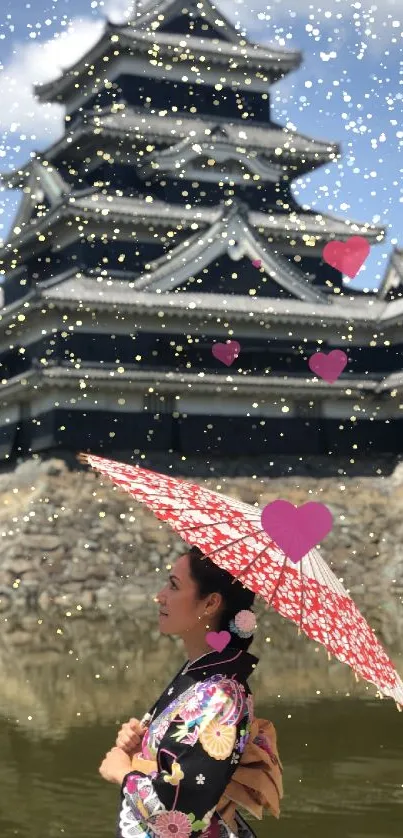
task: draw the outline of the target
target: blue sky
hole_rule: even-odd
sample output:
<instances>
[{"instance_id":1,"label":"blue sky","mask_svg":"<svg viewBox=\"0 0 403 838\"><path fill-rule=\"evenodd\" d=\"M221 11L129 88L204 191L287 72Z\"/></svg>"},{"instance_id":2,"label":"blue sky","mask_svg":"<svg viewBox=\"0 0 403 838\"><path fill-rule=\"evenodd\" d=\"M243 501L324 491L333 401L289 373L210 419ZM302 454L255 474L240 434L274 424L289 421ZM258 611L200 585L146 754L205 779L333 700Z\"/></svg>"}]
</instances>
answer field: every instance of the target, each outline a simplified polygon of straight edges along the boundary
<instances>
[{"instance_id":1,"label":"blue sky","mask_svg":"<svg viewBox=\"0 0 403 838\"><path fill-rule=\"evenodd\" d=\"M273 43L304 52L304 64L271 90L273 119L304 134L341 143L342 159L296 181L293 187L294 194L303 206L364 222L368 221L385 227L387 236L384 244L375 246L351 286L373 289L379 284L394 246L403 246L403 202L401 150L403 143L402 101L403 0L384 0L379 8L371 1L323 0L317 8L306 0L291 0L267 4L262 0L252 0L252 10L244 0L221 0L218 6L235 23L246 29L249 39L261 43ZM32 97L32 84L55 78L90 47L100 37L106 13L115 22L122 20L131 7L127 0L32 0L28 3L6 0L0 27L0 171L9 171L26 162L34 150L43 151L61 135L63 110L57 106L41 105ZM2 190L0 194L0 239L7 239L20 198L18 191Z\"/></svg>"}]
</instances>

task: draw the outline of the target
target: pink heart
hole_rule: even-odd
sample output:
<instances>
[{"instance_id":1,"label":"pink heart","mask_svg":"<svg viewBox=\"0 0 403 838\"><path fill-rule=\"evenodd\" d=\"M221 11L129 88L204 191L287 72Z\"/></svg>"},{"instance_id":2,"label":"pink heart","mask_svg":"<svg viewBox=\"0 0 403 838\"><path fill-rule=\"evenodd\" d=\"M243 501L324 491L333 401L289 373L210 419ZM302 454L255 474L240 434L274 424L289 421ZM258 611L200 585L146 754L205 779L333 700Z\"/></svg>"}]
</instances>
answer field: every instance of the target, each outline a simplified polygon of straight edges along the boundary
<instances>
[{"instance_id":1,"label":"pink heart","mask_svg":"<svg viewBox=\"0 0 403 838\"><path fill-rule=\"evenodd\" d=\"M353 236L346 243L338 240L327 243L322 252L323 260L351 278L354 278L362 266L370 251L370 246L365 238L358 236Z\"/></svg>"},{"instance_id":2,"label":"pink heart","mask_svg":"<svg viewBox=\"0 0 403 838\"><path fill-rule=\"evenodd\" d=\"M258 259L256 259L252 261L252 265L257 268L260 268L262 264L262 261Z\"/></svg>"},{"instance_id":3,"label":"pink heart","mask_svg":"<svg viewBox=\"0 0 403 838\"><path fill-rule=\"evenodd\" d=\"M222 361L225 365L230 366L233 362L238 356L241 348L239 343L236 341L229 341L226 343L217 343L213 344L212 349L212 353L218 360Z\"/></svg>"},{"instance_id":4,"label":"pink heart","mask_svg":"<svg viewBox=\"0 0 403 838\"><path fill-rule=\"evenodd\" d=\"M263 528L292 562L296 563L329 533L333 524L333 519L329 509L323 503L309 502L299 508L284 500L277 500L263 507L261 518L261 523Z\"/></svg>"},{"instance_id":5,"label":"pink heart","mask_svg":"<svg viewBox=\"0 0 403 838\"><path fill-rule=\"evenodd\" d=\"M231 639L231 634L227 631L222 631L218 632L208 632L205 637L207 644L220 653L228 645Z\"/></svg>"},{"instance_id":6,"label":"pink heart","mask_svg":"<svg viewBox=\"0 0 403 838\"><path fill-rule=\"evenodd\" d=\"M335 382L347 364L348 358L346 353L341 350L334 350L327 354L318 352L309 357L308 364L312 372L313 372L330 384Z\"/></svg>"}]
</instances>

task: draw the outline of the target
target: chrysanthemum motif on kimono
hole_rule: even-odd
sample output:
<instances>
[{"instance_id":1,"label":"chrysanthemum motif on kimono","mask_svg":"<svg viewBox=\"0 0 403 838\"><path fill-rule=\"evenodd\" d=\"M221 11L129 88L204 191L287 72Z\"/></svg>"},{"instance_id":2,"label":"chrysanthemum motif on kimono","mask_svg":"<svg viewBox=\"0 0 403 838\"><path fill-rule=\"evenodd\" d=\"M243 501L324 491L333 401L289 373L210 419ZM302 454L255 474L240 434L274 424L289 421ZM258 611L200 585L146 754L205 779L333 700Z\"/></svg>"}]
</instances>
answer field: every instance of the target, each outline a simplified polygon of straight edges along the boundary
<instances>
[{"instance_id":1,"label":"chrysanthemum motif on kimono","mask_svg":"<svg viewBox=\"0 0 403 838\"><path fill-rule=\"evenodd\" d=\"M184 721L192 721L198 718L202 712L202 704L197 695L193 694L185 703L182 702L178 711L178 713Z\"/></svg>"},{"instance_id":2,"label":"chrysanthemum motif on kimono","mask_svg":"<svg viewBox=\"0 0 403 838\"><path fill-rule=\"evenodd\" d=\"M208 812L202 820L197 820L194 813L185 814L175 810L163 813L156 818L152 826L153 832L159 838L188 838L194 832L207 829L211 820L212 812Z\"/></svg>"},{"instance_id":3,"label":"chrysanthemum motif on kimono","mask_svg":"<svg viewBox=\"0 0 403 838\"><path fill-rule=\"evenodd\" d=\"M192 826L188 816L182 812L172 811L160 815L154 823L153 828L155 835L159 838L182 838L189 838L192 831Z\"/></svg>"},{"instance_id":4,"label":"chrysanthemum motif on kimono","mask_svg":"<svg viewBox=\"0 0 403 838\"><path fill-rule=\"evenodd\" d=\"M237 730L235 725L222 724L217 721L211 721L207 727L200 733L199 739L202 746L207 753L215 759L220 760L225 759L231 755L235 744Z\"/></svg>"}]
</instances>

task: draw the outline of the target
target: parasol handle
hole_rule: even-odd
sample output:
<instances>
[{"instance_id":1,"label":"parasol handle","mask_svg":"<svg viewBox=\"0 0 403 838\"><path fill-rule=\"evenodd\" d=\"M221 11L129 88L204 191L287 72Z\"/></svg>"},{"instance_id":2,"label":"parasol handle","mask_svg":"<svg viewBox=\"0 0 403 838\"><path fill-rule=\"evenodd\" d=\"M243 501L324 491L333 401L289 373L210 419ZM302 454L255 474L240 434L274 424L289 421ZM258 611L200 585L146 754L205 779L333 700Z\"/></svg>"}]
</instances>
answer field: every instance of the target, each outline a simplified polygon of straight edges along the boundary
<instances>
[{"instance_id":1,"label":"parasol handle","mask_svg":"<svg viewBox=\"0 0 403 838\"><path fill-rule=\"evenodd\" d=\"M79 452L76 456L76 458L79 462L83 464L88 465L88 456L90 455L83 453L85 452Z\"/></svg>"}]
</instances>

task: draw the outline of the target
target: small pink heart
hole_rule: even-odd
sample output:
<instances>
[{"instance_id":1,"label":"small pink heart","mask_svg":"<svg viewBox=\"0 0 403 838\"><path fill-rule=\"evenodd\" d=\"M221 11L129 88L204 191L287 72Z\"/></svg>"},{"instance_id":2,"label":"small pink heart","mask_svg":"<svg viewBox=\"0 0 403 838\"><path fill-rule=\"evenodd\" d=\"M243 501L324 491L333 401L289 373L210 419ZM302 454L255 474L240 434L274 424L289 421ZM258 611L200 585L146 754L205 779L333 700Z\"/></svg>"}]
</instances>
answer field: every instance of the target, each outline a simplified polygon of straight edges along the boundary
<instances>
[{"instance_id":1,"label":"small pink heart","mask_svg":"<svg viewBox=\"0 0 403 838\"><path fill-rule=\"evenodd\" d=\"M229 643L231 639L231 636L229 632L224 630L219 632L208 632L205 638L208 645L212 647L216 651L221 652Z\"/></svg>"},{"instance_id":2,"label":"small pink heart","mask_svg":"<svg viewBox=\"0 0 403 838\"><path fill-rule=\"evenodd\" d=\"M241 348L239 343L236 341L229 341L226 343L217 343L213 344L212 349L212 353L218 360L222 361L225 365L230 366L233 362L238 356Z\"/></svg>"},{"instance_id":3,"label":"small pink heart","mask_svg":"<svg viewBox=\"0 0 403 838\"><path fill-rule=\"evenodd\" d=\"M310 356L308 363L310 370L329 383L334 383L340 375L347 363L348 359L346 353L341 350L334 350L327 354L318 352Z\"/></svg>"},{"instance_id":4,"label":"small pink heart","mask_svg":"<svg viewBox=\"0 0 403 838\"><path fill-rule=\"evenodd\" d=\"M261 518L262 527L291 561L296 563L329 533L333 525L333 519L329 509L323 503L309 502L299 508L284 500L277 500L266 505L262 511Z\"/></svg>"},{"instance_id":5,"label":"small pink heart","mask_svg":"<svg viewBox=\"0 0 403 838\"><path fill-rule=\"evenodd\" d=\"M258 259L256 259L252 261L252 265L256 268L260 268L262 264L262 261Z\"/></svg>"},{"instance_id":6,"label":"small pink heart","mask_svg":"<svg viewBox=\"0 0 403 838\"><path fill-rule=\"evenodd\" d=\"M322 252L323 260L351 278L354 278L362 266L370 251L370 246L365 238L358 236L353 236L346 243L338 240L327 243Z\"/></svg>"}]
</instances>

